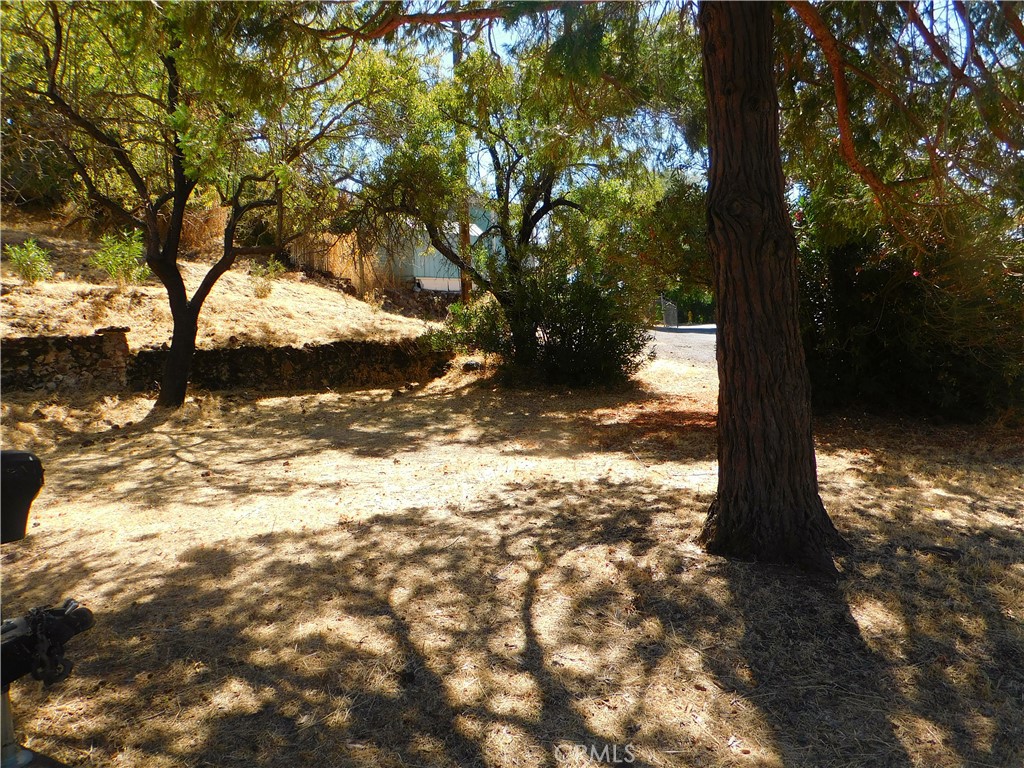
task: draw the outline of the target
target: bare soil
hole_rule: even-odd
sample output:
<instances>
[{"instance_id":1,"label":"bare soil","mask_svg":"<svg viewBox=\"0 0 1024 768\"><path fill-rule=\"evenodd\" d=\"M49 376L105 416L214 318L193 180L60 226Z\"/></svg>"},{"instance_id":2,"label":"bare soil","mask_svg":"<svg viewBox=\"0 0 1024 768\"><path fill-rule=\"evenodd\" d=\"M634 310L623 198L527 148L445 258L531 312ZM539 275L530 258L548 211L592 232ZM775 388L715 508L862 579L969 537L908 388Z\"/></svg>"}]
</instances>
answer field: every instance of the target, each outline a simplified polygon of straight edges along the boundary
<instances>
[{"instance_id":1,"label":"bare soil","mask_svg":"<svg viewBox=\"0 0 1024 768\"><path fill-rule=\"evenodd\" d=\"M41 227L36 219L20 219L7 215L4 220L3 244L19 244L32 237L52 254L55 278L29 286L19 279L6 262L6 254L1 267L4 290L0 328L3 336L88 335L97 329L111 326L128 327L127 340L132 350L169 344L172 324L166 292L154 276L141 285L118 287L106 274L90 265L89 258L99 246L86 240L65 237L58 226ZM294 346L306 343L327 343L341 339L366 340L393 340L421 335L429 326L424 321L387 312L343 292L311 281L301 272L288 272L274 282L269 297L258 298L248 274L249 262L243 262L220 278L201 310L197 346L202 349L235 344L275 346ZM181 269L190 297L209 269L213 259L181 261Z\"/></svg>"},{"instance_id":2,"label":"bare soil","mask_svg":"<svg viewBox=\"0 0 1024 768\"><path fill-rule=\"evenodd\" d=\"M33 508L29 538L3 547L4 616L74 595L97 612L97 627L72 641L75 674L50 690L22 680L11 691L25 743L75 765L159 768L256 766L579 766L617 763L650 766L912 766L1024 766L1024 454L1021 433L1007 427L940 427L836 416L817 423L821 496L854 550L839 561L844 576L838 585L819 584L795 572L706 556L693 542L715 488L715 373L712 367L665 360L648 365L628 388L597 392L500 388L488 370L466 374L461 367L423 387L267 397L197 391L179 413L156 413L147 397L88 394L62 399L4 393L3 447L29 448L42 456L48 480ZM4 295L5 334L32 304L10 304Z\"/></svg>"}]
</instances>

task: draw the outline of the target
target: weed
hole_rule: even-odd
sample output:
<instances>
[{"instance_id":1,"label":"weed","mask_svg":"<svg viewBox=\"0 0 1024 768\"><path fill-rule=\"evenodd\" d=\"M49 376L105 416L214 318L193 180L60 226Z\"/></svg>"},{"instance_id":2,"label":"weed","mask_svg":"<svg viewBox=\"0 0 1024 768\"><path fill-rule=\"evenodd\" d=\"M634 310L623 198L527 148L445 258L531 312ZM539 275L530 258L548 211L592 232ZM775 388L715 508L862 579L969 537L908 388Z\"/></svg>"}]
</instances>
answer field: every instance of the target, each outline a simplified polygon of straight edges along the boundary
<instances>
[{"instance_id":1,"label":"weed","mask_svg":"<svg viewBox=\"0 0 1024 768\"><path fill-rule=\"evenodd\" d=\"M50 252L42 247L33 239L28 239L21 245L8 245L6 249L9 262L14 271L21 279L30 284L53 277L53 270L49 258Z\"/></svg>"},{"instance_id":2,"label":"weed","mask_svg":"<svg viewBox=\"0 0 1024 768\"><path fill-rule=\"evenodd\" d=\"M250 282L256 297L262 299L269 297L274 283L286 270L285 265L271 256L266 265L252 262L249 269Z\"/></svg>"},{"instance_id":3,"label":"weed","mask_svg":"<svg viewBox=\"0 0 1024 768\"><path fill-rule=\"evenodd\" d=\"M104 271L122 288L129 284L136 284L145 281L152 273L143 260L142 232L137 231L101 236L101 248L89 259L91 265Z\"/></svg>"}]
</instances>

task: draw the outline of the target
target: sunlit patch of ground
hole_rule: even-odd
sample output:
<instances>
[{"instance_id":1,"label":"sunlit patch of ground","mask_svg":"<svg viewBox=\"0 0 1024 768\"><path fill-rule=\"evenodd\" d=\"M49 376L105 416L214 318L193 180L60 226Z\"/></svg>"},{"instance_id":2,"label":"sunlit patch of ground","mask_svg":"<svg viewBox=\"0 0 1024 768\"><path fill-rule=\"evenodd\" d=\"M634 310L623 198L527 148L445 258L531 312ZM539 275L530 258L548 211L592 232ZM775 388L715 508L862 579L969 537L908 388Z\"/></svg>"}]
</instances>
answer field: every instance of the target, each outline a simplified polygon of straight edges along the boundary
<instances>
[{"instance_id":1,"label":"sunlit patch of ground","mask_svg":"<svg viewBox=\"0 0 1024 768\"><path fill-rule=\"evenodd\" d=\"M30 222L28 231L6 221L2 242L16 245L34 235L40 245L51 252L55 277L30 285L20 280L9 267L5 253L2 264L3 294L0 304L0 332L3 336L88 335L104 327L128 327L127 338L131 350L169 344L172 326L167 294L154 276L141 285L119 287L88 261L98 246L88 241L68 238L51 232L37 234L38 222ZM297 272L290 272L274 282L269 297L257 299L244 261L220 278L201 310L197 343L199 349L235 345L297 346L306 343L328 343L339 340L392 340L419 336L429 327L422 321L389 313L349 295L313 283ZM180 266L190 297L211 267L212 258L202 262L183 259Z\"/></svg>"},{"instance_id":2,"label":"sunlit patch of ground","mask_svg":"<svg viewBox=\"0 0 1024 768\"><path fill-rule=\"evenodd\" d=\"M4 614L74 595L97 611L98 626L73 642L74 677L50 691L18 682L14 701L28 744L81 766L484 766L593 765L626 757L648 766L1010 766L1024 760L1024 596L1022 459L1019 436L992 429L930 428L836 419L818 424L822 497L855 550L839 560L845 578L834 588L782 570L708 557L693 543L715 485L714 370L661 361L642 373L638 385L604 393L502 389L484 375L461 372L400 396L379 390L255 398L238 393L196 394L178 414L155 414L141 397L50 400L4 397L4 442L40 452L48 481L34 508L30 538L4 547Z\"/></svg>"}]
</instances>

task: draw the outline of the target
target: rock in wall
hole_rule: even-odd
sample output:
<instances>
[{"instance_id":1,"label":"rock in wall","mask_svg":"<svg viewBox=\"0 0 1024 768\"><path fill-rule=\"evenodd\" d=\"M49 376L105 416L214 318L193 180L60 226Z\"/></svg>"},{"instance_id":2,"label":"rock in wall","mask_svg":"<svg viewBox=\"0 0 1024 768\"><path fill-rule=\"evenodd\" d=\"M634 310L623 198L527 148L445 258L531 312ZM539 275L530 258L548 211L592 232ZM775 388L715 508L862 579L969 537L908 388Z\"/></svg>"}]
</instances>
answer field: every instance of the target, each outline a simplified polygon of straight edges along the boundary
<instances>
[{"instance_id":1,"label":"rock in wall","mask_svg":"<svg viewBox=\"0 0 1024 768\"><path fill-rule=\"evenodd\" d=\"M387 385L412 381L424 382L442 374L452 358L451 354L434 351L425 342L413 339L399 342L340 341L324 345L270 348L251 346L196 351L190 380L192 386L207 390L228 389L252 389L260 391L321 391L338 388ZM142 350L129 362L128 384L131 389L143 391L156 389L162 373L167 350Z\"/></svg>"},{"instance_id":2,"label":"rock in wall","mask_svg":"<svg viewBox=\"0 0 1024 768\"><path fill-rule=\"evenodd\" d=\"M126 387L129 354L125 328L98 329L92 336L50 336L5 338L0 349L0 385L5 390L27 390L60 391L95 389L118 391Z\"/></svg>"}]
</instances>

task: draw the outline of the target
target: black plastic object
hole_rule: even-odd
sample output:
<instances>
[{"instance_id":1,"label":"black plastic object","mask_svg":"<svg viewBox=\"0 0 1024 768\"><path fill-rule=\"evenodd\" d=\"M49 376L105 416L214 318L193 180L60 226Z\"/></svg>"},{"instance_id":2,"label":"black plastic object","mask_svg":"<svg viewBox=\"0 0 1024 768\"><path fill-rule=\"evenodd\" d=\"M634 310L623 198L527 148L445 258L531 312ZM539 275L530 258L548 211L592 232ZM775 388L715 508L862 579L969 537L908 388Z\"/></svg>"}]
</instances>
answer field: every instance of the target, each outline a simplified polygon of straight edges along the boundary
<instances>
[{"instance_id":1,"label":"black plastic object","mask_svg":"<svg viewBox=\"0 0 1024 768\"><path fill-rule=\"evenodd\" d=\"M33 609L25 616L3 622L0 626L0 682L4 691L14 681L28 674L47 685L64 680L70 673L73 664L64 657L64 646L72 637L91 628L94 624L93 612L69 598L60 608L42 607Z\"/></svg>"},{"instance_id":2,"label":"black plastic object","mask_svg":"<svg viewBox=\"0 0 1024 768\"><path fill-rule=\"evenodd\" d=\"M44 474L42 465L38 457L27 451L1 451L0 456L0 530L2 543L17 541L25 538L29 511L44 482Z\"/></svg>"}]
</instances>

